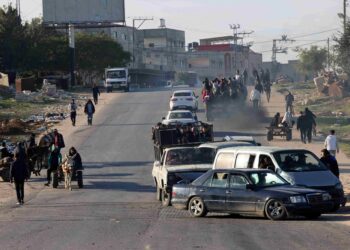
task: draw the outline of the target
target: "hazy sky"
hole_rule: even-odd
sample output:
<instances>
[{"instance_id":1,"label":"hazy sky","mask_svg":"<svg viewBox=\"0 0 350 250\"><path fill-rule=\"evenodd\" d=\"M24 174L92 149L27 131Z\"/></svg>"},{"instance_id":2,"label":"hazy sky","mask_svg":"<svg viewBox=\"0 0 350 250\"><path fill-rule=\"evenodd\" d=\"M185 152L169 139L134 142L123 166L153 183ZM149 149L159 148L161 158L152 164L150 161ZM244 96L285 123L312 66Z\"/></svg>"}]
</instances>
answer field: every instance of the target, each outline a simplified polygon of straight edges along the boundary
<instances>
[{"instance_id":1,"label":"hazy sky","mask_svg":"<svg viewBox=\"0 0 350 250\"><path fill-rule=\"evenodd\" d=\"M278 55L278 60L284 62L289 59L296 59L296 54L291 50L298 45L305 45L302 47L308 47L311 43L321 46L326 46L326 42L319 40L324 40L335 35L342 29L341 22L337 14L342 11L343 0L125 0L126 10L127 24L131 25L132 21L132 17L153 17L155 21L148 21L141 28L155 28L159 26L159 19L162 18L166 19L166 25L170 28L181 29L186 31L186 42L198 41L201 38L229 35L232 34L228 24L240 24L241 30L250 31L254 30L254 33L249 37L245 39L245 42L254 41L253 50L257 52L263 52L264 61L271 60L272 39L280 38L282 34L286 34L290 37L295 38L296 42L287 46L291 47L288 55ZM42 0L21 0L23 18L27 20L42 15ZM12 2L15 6L15 0L0 0L0 6Z\"/></svg>"}]
</instances>

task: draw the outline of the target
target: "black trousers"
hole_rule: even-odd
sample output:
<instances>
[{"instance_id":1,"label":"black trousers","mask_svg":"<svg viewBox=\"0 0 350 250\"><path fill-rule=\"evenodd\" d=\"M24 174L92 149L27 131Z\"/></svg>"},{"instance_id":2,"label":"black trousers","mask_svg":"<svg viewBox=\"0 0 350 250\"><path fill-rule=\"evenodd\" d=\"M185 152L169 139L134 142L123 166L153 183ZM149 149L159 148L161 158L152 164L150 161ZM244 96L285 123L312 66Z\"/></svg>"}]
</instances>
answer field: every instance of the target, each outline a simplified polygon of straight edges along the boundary
<instances>
[{"instance_id":1,"label":"black trousers","mask_svg":"<svg viewBox=\"0 0 350 250\"><path fill-rule=\"evenodd\" d=\"M49 167L47 170L47 182L50 183L51 181L51 175L52 171Z\"/></svg>"},{"instance_id":2,"label":"black trousers","mask_svg":"<svg viewBox=\"0 0 350 250\"><path fill-rule=\"evenodd\" d=\"M98 104L98 95L93 95L93 97L95 105Z\"/></svg>"},{"instance_id":3,"label":"black trousers","mask_svg":"<svg viewBox=\"0 0 350 250\"><path fill-rule=\"evenodd\" d=\"M72 112L71 111L70 116L72 123L72 125L75 126L76 122L76 116L77 116L76 112Z\"/></svg>"},{"instance_id":4,"label":"black trousers","mask_svg":"<svg viewBox=\"0 0 350 250\"><path fill-rule=\"evenodd\" d=\"M306 143L307 135L307 133L305 129L300 129L300 133L301 141L305 143Z\"/></svg>"},{"instance_id":5,"label":"black trousers","mask_svg":"<svg viewBox=\"0 0 350 250\"><path fill-rule=\"evenodd\" d=\"M18 202L20 202L24 200L24 180L18 181L19 180L15 180L15 185L17 197Z\"/></svg>"},{"instance_id":6,"label":"black trousers","mask_svg":"<svg viewBox=\"0 0 350 250\"><path fill-rule=\"evenodd\" d=\"M310 127L306 129L306 133L309 144L310 143L312 142L312 129L314 128Z\"/></svg>"}]
</instances>

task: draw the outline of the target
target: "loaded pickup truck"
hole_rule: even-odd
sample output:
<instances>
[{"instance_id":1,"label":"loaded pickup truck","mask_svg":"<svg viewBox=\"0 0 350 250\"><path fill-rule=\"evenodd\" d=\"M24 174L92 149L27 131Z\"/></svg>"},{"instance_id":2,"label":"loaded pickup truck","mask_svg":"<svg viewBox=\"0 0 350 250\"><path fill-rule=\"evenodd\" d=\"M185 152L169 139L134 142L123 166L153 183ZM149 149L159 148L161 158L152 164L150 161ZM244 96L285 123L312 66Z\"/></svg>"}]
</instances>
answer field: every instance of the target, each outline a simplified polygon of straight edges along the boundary
<instances>
[{"instance_id":1,"label":"loaded pickup truck","mask_svg":"<svg viewBox=\"0 0 350 250\"><path fill-rule=\"evenodd\" d=\"M166 148L163 153L160 161L155 161L152 170L152 176L157 190L156 195L157 200L162 201L162 206L170 206L172 187L174 184L181 183L188 184L212 168L212 163L215 156L210 148L186 147L174 147L172 148Z\"/></svg>"}]
</instances>

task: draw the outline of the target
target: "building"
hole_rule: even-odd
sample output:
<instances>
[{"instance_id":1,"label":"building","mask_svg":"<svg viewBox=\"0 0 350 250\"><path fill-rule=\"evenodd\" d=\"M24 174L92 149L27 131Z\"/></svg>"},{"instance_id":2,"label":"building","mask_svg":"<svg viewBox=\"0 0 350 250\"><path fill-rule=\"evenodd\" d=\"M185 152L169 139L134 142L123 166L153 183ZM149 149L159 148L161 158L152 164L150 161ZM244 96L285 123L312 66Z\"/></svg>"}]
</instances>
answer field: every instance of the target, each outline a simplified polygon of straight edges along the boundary
<instances>
[{"instance_id":1,"label":"building","mask_svg":"<svg viewBox=\"0 0 350 250\"><path fill-rule=\"evenodd\" d=\"M269 69L271 73L272 77L273 82L274 81L278 78L283 77L285 77L295 82L305 81L305 77L311 78L311 76L305 76L305 74L302 74L298 69L299 60L289 60L288 63L278 63L274 64L271 62L263 62L263 68L265 69Z\"/></svg>"}]
</instances>

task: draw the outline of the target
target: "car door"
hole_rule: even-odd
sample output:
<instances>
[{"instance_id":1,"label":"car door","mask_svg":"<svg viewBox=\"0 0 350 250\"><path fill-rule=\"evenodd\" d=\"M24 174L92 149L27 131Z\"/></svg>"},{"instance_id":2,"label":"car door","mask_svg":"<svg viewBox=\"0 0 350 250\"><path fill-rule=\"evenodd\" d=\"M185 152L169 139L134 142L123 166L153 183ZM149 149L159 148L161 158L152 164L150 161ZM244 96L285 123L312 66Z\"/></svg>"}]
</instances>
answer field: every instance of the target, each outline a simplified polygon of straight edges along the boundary
<instances>
[{"instance_id":1,"label":"car door","mask_svg":"<svg viewBox=\"0 0 350 250\"><path fill-rule=\"evenodd\" d=\"M226 210L233 212L254 212L256 209L256 200L254 191L246 188L249 183L245 176L240 174L231 174L228 188L226 194Z\"/></svg>"},{"instance_id":2,"label":"car door","mask_svg":"<svg viewBox=\"0 0 350 250\"><path fill-rule=\"evenodd\" d=\"M205 204L205 205L209 211L218 211L225 210L226 194L227 189L228 185L228 179L229 174L226 172L214 172L212 176L203 184L198 191L200 192L200 196L203 200Z\"/></svg>"}]
</instances>

